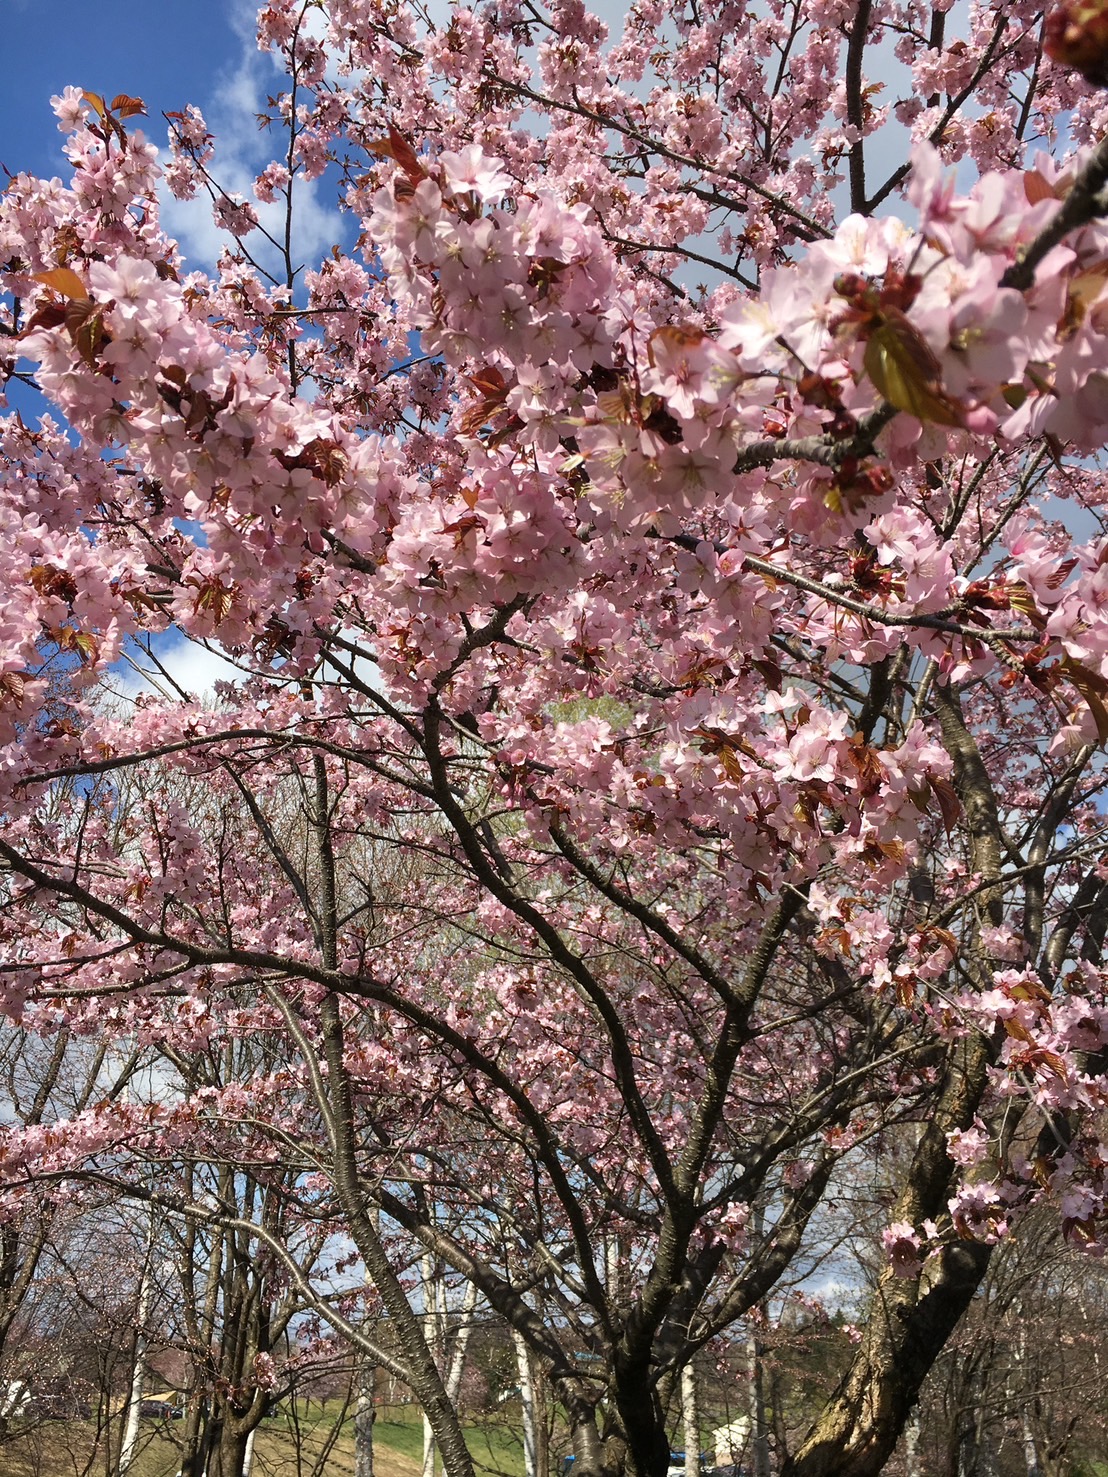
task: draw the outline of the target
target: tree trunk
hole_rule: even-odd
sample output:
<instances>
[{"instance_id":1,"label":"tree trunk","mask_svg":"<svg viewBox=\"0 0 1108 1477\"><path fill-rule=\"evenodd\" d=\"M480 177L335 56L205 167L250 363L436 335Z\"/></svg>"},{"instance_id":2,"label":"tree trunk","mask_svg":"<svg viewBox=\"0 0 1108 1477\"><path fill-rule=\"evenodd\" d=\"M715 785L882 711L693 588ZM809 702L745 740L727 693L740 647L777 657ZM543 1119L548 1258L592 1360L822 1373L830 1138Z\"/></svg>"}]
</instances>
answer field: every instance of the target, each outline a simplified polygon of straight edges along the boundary
<instances>
[{"instance_id":1,"label":"tree trunk","mask_svg":"<svg viewBox=\"0 0 1108 1477\"><path fill-rule=\"evenodd\" d=\"M205 1477L244 1477L244 1472L249 1442L253 1433L243 1434L236 1427L236 1423L230 1420L224 1420L221 1426L218 1445L212 1453L213 1460Z\"/></svg>"},{"instance_id":2,"label":"tree trunk","mask_svg":"<svg viewBox=\"0 0 1108 1477\"><path fill-rule=\"evenodd\" d=\"M1017 1347L1017 1365L1021 1378L1022 1389L1021 1410L1022 1444L1027 1477L1043 1477L1031 1419L1032 1387L1034 1381L1027 1355L1027 1324L1022 1305L1017 1302L1014 1306L1014 1311L1019 1323L1019 1333Z\"/></svg>"},{"instance_id":3,"label":"tree trunk","mask_svg":"<svg viewBox=\"0 0 1108 1477\"><path fill-rule=\"evenodd\" d=\"M617 1349L615 1364L615 1403L619 1419L619 1434L605 1441L610 1463L614 1461L618 1469L624 1469L638 1477L664 1477L668 1469L670 1446L666 1426L665 1412L660 1406L656 1389L649 1383L647 1362L621 1360ZM616 1449L620 1436L627 1447L624 1453Z\"/></svg>"},{"instance_id":4,"label":"tree trunk","mask_svg":"<svg viewBox=\"0 0 1108 1477\"><path fill-rule=\"evenodd\" d=\"M192 1350L191 1386L185 1421L184 1444L179 1477L207 1477L215 1414L207 1393L214 1374L212 1356L223 1271L223 1263L228 1237L224 1231L213 1232L203 1273L203 1299L198 1298L200 1270L197 1266L197 1236L194 1227L187 1237L180 1271L186 1297L185 1318ZM230 1170L220 1172L220 1194L228 1194L232 1183ZM193 1188L191 1174L188 1182L190 1198Z\"/></svg>"},{"instance_id":5,"label":"tree trunk","mask_svg":"<svg viewBox=\"0 0 1108 1477\"><path fill-rule=\"evenodd\" d=\"M770 1448L765 1395L764 1348L756 1327L752 1327L748 1343L749 1371L751 1462L753 1477L770 1477Z\"/></svg>"},{"instance_id":6,"label":"tree trunk","mask_svg":"<svg viewBox=\"0 0 1108 1477\"><path fill-rule=\"evenodd\" d=\"M357 1377L357 1390L355 1420L355 1462L354 1477L374 1477L374 1456L373 1429L376 1416L375 1403L376 1368L364 1355L359 1362Z\"/></svg>"},{"instance_id":7,"label":"tree trunk","mask_svg":"<svg viewBox=\"0 0 1108 1477\"><path fill-rule=\"evenodd\" d=\"M865 1336L852 1365L799 1450L782 1466L782 1477L876 1477L891 1456L925 1378L971 1300L986 1271L992 1247L963 1240L946 1246L915 1278L897 1277L889 1266L880 1277L873 1296ZM953 1168L946 1153L946 1132L969 1125L985 1087L990 1057L988 1043L975 1036L951 1047L944 1086L933 1117L925 1126L892 1218L915 1224L940 1214L948 1196Z\"/></svg>"},{"instance_id":8,"label":"tree trunk","mask_svg":"<svg viewBox=\"0 0 1108 1477\"><path fill-rule=\"evenodd\" d=\"M151 1216L136 1308L136 1325L133 1354L132 1374L117 1468L120 1477L125 1477L134 1460L138 1443L141 1408L145 1379L145 1364L147 1344L146 1328L149 1312L151 1284L150 1266L155 1230L153 1214Z\"/></svg>"},{"instance_id":9,"label":"tree trunk","mask_svg":"<svg viewBox=\"0 0 1108 1477\"><path fill-rule=\"evenodd\" d=\"M681 1393L683 1437L685 1446L685 1477L700 1477L700 1437L696 1374L691 1362L683 1367L681 1374Z\"/></svg>"},{"instance_id":10,"label":"tree trunk","mask_svg":"<svg viewBox=\"0 0 1108 1477\"><path fill-rule=\"evenodd\" d=\"M467 1284L458 1325L447 1358L447 1333L448 1313L445 1281L431 1256L426 1254L421 1258L424 1284L424 1325L428 1346L435 1355L437 1364L446 1365L443 1386L448 1401L455 1408L459 1393L472 1326L472 1319L477 1299L477 1286L471 1282ZM431 1422L424 1412L423 1477L435 1477L436 1448Z\"/></svg>"},{"instance_id":11,"label":"tree trunk","mask_svg":"<svg viewBox=\"0 0 1108 1477\"><path fill-rule=\"evenodd\" d=\"M176 1477L203 1477L205 1466L207 1419L206 1402L201 1398L195 1395L190 1401L186 1411L182 1458Z\"/></svg>"},{"instance_id":12,"label":"tree trunk","mask_svg":"<svg viewBox=\"0 0 1108 1477\"><path fill-rule=\"evenodd\" d=\"M478 1293L477 1285L471 1282L467 1285L460 1316L460 1321L456 1330L446 1381L447 1395L452 1402L456 1402L459 1395L472 1328Z\"/></svg>"},{"instance_id":13,"label":"tree trunk","mask_svg":"<svg viewBox=\"0 0 1108 1477\"><path fill-rule=\"evenodd\" d=\"M455 1409L444 1388L441 1373L425 1337L425 1326L414 1312L381 1240L365 1201L359 1172L353 1095L344 1059L344 1032L339 1001L330 994L321 1003L320 1014L327 1079L317 1076L313 1084L328 1123L335 1190L347 1217L350 1236L392 1320L393 1326L408 1372L408 1381L432 1426L449 1477L474 1477L473 1463ZM313 816L320 868L320 907L324 922L323 962L328 969L337 964L337 900L334 856L329 828L329 806L326 766L318 756L314 763L316 797Z\"/></svg>"},{"instance_id":14,"label":"tree trunk","mask_svg":"<svg viewBox=\"0 0 1108 1477\"><path fill-rule=\"evenodd\" d=\"M905 1465L906 1477L922 1477L922 1472L919 1455L919 1443L921 1431L918 1408L913 1411L905 1429Z\"/></svg>"},{"instance_id":15,"label":"tree trunk","mask_svg":"<svg viewBox=\"0 0 1108 1477\"><path fill-rule=\"evenodd\" d=\"M516 1354L520 1388L523 1434L524 1477L538 1477L538 1414L536 1410L534 1383L530 1355L526 1342L520 1333L513 1329L512 1336Z\"/></svg>"},{"instance_id":16,"label":"tree trunk","mask_svg":"<svg viewBox=\"0 0 1108 1477\"><path fill-rule=\"evenodd\" d=\"M424 1338L437 1366L442 1367L445 1330L440 1300L441 1281L432 1254L425 1252L421 1258ZM423 1410L423 1442L422 1477L435 1477L436 1455L433 1427L428 1412Z\"/></svg>"}]
</instances>

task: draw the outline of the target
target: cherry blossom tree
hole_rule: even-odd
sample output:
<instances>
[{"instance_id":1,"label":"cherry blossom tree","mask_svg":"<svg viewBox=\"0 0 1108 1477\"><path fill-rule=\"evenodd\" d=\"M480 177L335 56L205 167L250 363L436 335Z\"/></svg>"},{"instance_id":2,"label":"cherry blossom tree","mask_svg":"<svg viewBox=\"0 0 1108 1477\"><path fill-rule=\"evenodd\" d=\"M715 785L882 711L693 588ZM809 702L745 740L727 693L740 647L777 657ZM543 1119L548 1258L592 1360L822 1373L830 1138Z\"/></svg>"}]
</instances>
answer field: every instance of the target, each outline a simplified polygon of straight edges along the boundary
<instances>
[{"instance_id":1,"label":"cherry blossom tree","mask_svg":"<svg viewBox=\"0 0 1108 1477\"><path fill-rule=\"evenodd\" d=\"M1040 1199L1058 1203L1064 1236L1091 1252L1103 1248L1106 863L1103 798L1108 682L1101 450L1108 432L1107 17L1095 0L1043 13L1030 3L632 3L617 34L575 0L435 10L373 0L276 0L259 12L259 42L286 74L264 120L280 143L248 203L220 189L218 148L194 106L172 114L167 162L135 126L143 104L69 88L55 100L68 180L12 179L0 205L7 374L34 386L50 409L0 425L4 575L0 617L4 1007L23 1029L156 1043L180 1074L159 1096L87 1105L62 1125L4 1125L6 1194L99 1181L251 1246L350 1344L416 1391L450 1477L469 1477L472 1459L413 1284L423 1255L520 1341L568 1421L582 1474L664 1471L686 1365L812 1260L854 1160L885 1133L908 1135L882 1238L888 1255L848 1370L783 1470L791 1477L879 1472L998 1245ZM124 657L159 654L171 632L220 645L244 674L211 705L180 691L112 716L96 696ZM210 203L228 245L212 273L186 263L158 223L164 191ZM297 206L311 181L334 185L350 239L307 269L295 257ZM249 1040L251 1070L197 1079L186 1055ZM300 1254L313 1232L348 1247L349 1284ZM188 1177L195 1161L229 1165L230 1188L197 1194ZM258 1189L253 1215L230 1192L244 1167ZM367 1277L389 1337L362 1316ZM224 1477L244 1454L237 1415Z\"/></svg>"},{"instance_id":2,"label":"cherry blossom tree","mask_svg":"<svg viewBox=\"0 0 1108 1477\"><path fill-rule=\"evenodd\" d=\"M109 1098L124 1090L140 1054L129 1052L122 1062L109 1060L108 1042L77 1039L65 1025L48 1037L5 1024L0 1036L0 1059L6 1120L15 1134L50 1132L53 1123L66 1123L97 1099ZM33 1304L44 1261L56 1259L55 1243L72 1238L83 1211L78 1205L63 1211L49 1191L30 1184L8 1200L0 1227L0 1368L6 1387L16 1383L26 1392L26 1401L12 1402L13 1409L0 1412L0 1440L7 1434L10 1415L32 1402L33 1380L39 1375L40 1355L27 1335L27 1305Z\"/></svg>"}]
</instances>

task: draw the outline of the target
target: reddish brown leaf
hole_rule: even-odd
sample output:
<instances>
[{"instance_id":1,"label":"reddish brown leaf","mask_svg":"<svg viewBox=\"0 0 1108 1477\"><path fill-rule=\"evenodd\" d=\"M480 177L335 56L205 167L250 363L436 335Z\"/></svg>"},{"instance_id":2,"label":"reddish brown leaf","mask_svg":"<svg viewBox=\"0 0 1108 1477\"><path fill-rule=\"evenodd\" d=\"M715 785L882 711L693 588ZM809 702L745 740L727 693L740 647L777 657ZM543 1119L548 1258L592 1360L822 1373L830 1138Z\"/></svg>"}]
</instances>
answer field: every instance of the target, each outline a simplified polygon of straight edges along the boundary
<instances>
[{"instance_id":1,"label":"reddish brown leaf","mask_svg":"<svg viewBox=\"0 0 1108 1477\"><path fill-rule=\"evenodd\" d=\"M873 795L880 787L884 778L884 772L877 755L873 748L866 744L861 734L856 734L847 749L847 757L857 773L860 794L864 796Z\"/></svg>"},{"instance_id":2,"label":"reddish brown leaf","mask_svg":"<svg viewBox=\"0 0 1108 1477\"><path fill-rule=\"evenodd\" d=\"M930 787L938 803L945 831L950 836L962 813L962 807L953 785L942 776L930 776Z\"/></svg>"},{"instance_id":3,"label":"reddish brown leaf","mask_svg":"<svg viewBox=\"0 0 1108 1477\"><path fill-rule=\"evenodd\" d=\"M142 99L124 94L118 94L113 99L110 105L110 111L115 112L119 117L124 118L139 115L146 116L146 109Z\"/></svg>"},{"instance_id":4,"label":"reddish brown leaf","mask_svg":"<svg viewBox=\"0 0 1108 1477\"><path fill-rule=\"evenodd\" d=\"M1025 197L1030 205L1034 205L1044 200L1055 198L1054 190L1044 177L1037 171L1029 171L1024 174L1023 179Z\"/></svg>"},{"instance_id":5,"label":"reddish brown leaf","mask_svg":"<svg viewBox=\"0 0 1108 1477\"><path fill-rule=\"evenodd\" d=\"M898 1003L903 1007L908 1007L914 1002L916 994L916 979L911 976L906 976L897 975L895 991Z\"/></svg>"},{"instance_id":6,"label":"reddish brown leaf","mask_svg":"<svg viewBox=\"0 0 1108 1477\"><path fill-rule=\"evenodd\" d=\"M390 121L388 134L389 150L391 156L401 168L413 185L418 185L423 179L427 178L427 174L412 146Z\"/></svg>"},{"instance_id":7,"label":"reddish brown leaf","mask_svg":"<svg viewBox=\"0 0 1108 1477\"><path fill-rule=\"evenodd\" d=\"M328 486L333 486L340 482L348 471L349 461L346 453L342 447L333 440L322 438L315 438L305 446L301 455L303 459L302 464L309 468Z\"/></svg>"},{"instance_id":8,"label":"reddish brown leaf","mask_svg":"<svg viewBox=\"0 0 1108 1477\"><path fill-rule=\"evenodd\" d=\"M26 674L18 672L7 672L0 675L0 696L6 696L12 698L17 704L22 702L26 688Z\"/></svg>"},{"instance_id":9,"label":"reddish brown leaf","mask_svg":"<svg viewBox=\"0 0 1108 1477\"><path fill-rule=\"evenodd\" d=\"M505 398L509 388L498 368L487 364L473 374L465 376L481 393L486 399L493 400Z\"/></svg>"},{"instance_id":10,"label":"reddish brown leaf","mask_svg":"<svg viewBox=\"0 0 1108 1477\"><path fill-rule=\"evenodd\" d=\"M40 563L32 566L28 574L29 583L39 595L59 598L70 604L75 600L79 592L79 588L74 578L66 571L60 570L48 563Z\"/></svg>"},{"instance_id":11,"label":"reddish brown leaf","mask_svg":"<svg viewBox=\"0 0 1108 1477\"><path fill-rule=\"evenodd\" d=\"M487 440L487 445L492 449L500 446L522 427L523 423L519 417L512 415L491 433Z\"/></svg>"},{"instance_id":12,"label":"reddish brown leaf","mask_svg":"<svg viewBox=\"0 0 1108 1477\"><path fill-rule=\"evenodd\" d=\"M97 304L87 300L69 302L65 316L66 328L74 345L85 362L91 367L95 367L101 349L108 338L104 326L102 308Z\"/></svg>"},{"instance_id":13,"label":"reddish brown leaf","mask_svg":"<svg viewBox=\"0 0 1108 1477\"><path fill-rule=\"evenodd\" d=\"M88 300L89 293L81 278L71 268L59 267L45 272L32 274L34 278L62 296L74 300Z\"/></svg>"}]
</instances>

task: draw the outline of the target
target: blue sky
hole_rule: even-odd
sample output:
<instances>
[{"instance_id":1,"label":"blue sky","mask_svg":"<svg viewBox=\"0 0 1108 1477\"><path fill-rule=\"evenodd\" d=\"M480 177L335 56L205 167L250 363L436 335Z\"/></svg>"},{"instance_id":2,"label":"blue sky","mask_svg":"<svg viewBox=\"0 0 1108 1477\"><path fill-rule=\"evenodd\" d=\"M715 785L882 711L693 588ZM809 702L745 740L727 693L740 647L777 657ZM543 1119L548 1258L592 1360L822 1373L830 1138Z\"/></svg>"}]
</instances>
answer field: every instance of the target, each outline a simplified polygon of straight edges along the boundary
<instances>
[{"instance_id":1,"label":"blue sky","mask_svg":"<svg viewBox=\"0 0 1108 1477\"><path fill-rule=\"evenodd\" d=\"M149 117L128 122L129 131L140 129L162 150L168 134L163 112L179 111L191 102L200 107L218 142L213 171L222 187L250 198L254 176L282 144L258 130L255 115L282 83L271 58L258 53L253 29L259 0L109 0L0 0L0 36L7 65L0 95L0 163L9 171L68 178L69 168L49 99L70 84L111 98L121 92L144 99ZM207 197L183 204L164 193L162 201L163 225L180 243L188 265L209 269L228 238L215 230ZM349 232L327 197L326 184L299 189L295 238L300 260L312 264ZM169 633L156 641L159 653L188 691L203 692L217 676L234 675L217 655ZM10 386L10 406L31 419L43 408L34 393ZM117 680L132 692L139 683L135 672L120 667Z\"/></svg>"},{"instance_id":2,"label":"blue sky","mask_svg":"<svg viewBox=\"0 0 1108 1477\"><path fill-rule=\"evenodd\" d=\"M217 138L216 177L227 192L251 197L254 176L269 162L274 148L283 153L280 139L258 131L255 115L282 84L272 58L258 52L253 31L259 0L104 0L93 5L78 0L0 0L0 36L8 64L0 97L0 163L10 171L66 178L67 164L61 152L62 138L48 100L69 84L112 98L121 92L144 99L149 117L128 123L164 149L168 128L162 114L197 104ZM182 204L166 197L163 201L163 225L179 240L189 265L209 268L226 237L215 232L208 199ZM300 187L296 231L300 260L319 260L343 235L343 226L320 187Z\"/></svg>"},{"instance_id":3,"label":"blue sky","mask_svg":"<svg viewBox=\"0 0 1108 1477\"><path fill-rule=\"evenodd\" d=\"M70 84L111 96L123 92L144 98L151 117L145 126L151 139L160 145L167 134L161 111L180 109L188 102L210 106L228 77L240 66L244 44L242 21L248 11L233 0L119 0L0 0L0 34L7 63L0 98L0 161L12 172L23 170L46 175L62 174L61 140L48 99Z\"/></svg>"}]
</instances>

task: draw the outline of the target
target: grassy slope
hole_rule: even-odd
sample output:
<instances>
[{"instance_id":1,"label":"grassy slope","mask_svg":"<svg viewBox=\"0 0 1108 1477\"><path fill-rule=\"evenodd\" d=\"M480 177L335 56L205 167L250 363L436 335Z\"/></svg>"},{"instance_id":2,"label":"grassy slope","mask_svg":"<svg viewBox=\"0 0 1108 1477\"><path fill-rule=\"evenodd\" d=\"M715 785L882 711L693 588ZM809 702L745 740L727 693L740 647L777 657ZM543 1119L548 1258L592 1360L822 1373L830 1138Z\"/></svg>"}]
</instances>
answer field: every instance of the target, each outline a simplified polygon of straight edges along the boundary
<instances>
[{"instance_id":1,"label":"grassy slope","mask_svg":"<svg viewBox=\"0 0 1108 1477\"><path fill-rule=\"evenodd\" d=\"M101 1477L105 1470L104 1453L93 1454L95 1431L89 1422L49 1422L0 1448L0 1470L4 1477L80 1477L86 1470L90 1477ZM311 1477L340 1410L336 1402L329 1407L314 1407L299 1423L299 1461L295 1427L285 1414L264 1423L256 1440L253 1477ZM375 1426L375 1477L420 1477L422 1455L422 1420L418 1410L408 1405L380 1409ZM468 1427L467 1433L477 1471L492 1477L520 1477L523 1468L519 1436L508 1426ZM177 1449L157 1422L147 1421L142 1425L142 1447L129 1477L174 1477L179 1459ZM325 1477L352 1477L354 1466L353 1421L348 1418L333 1444L324 1469Z\"/></svg>"}]
</instances>

